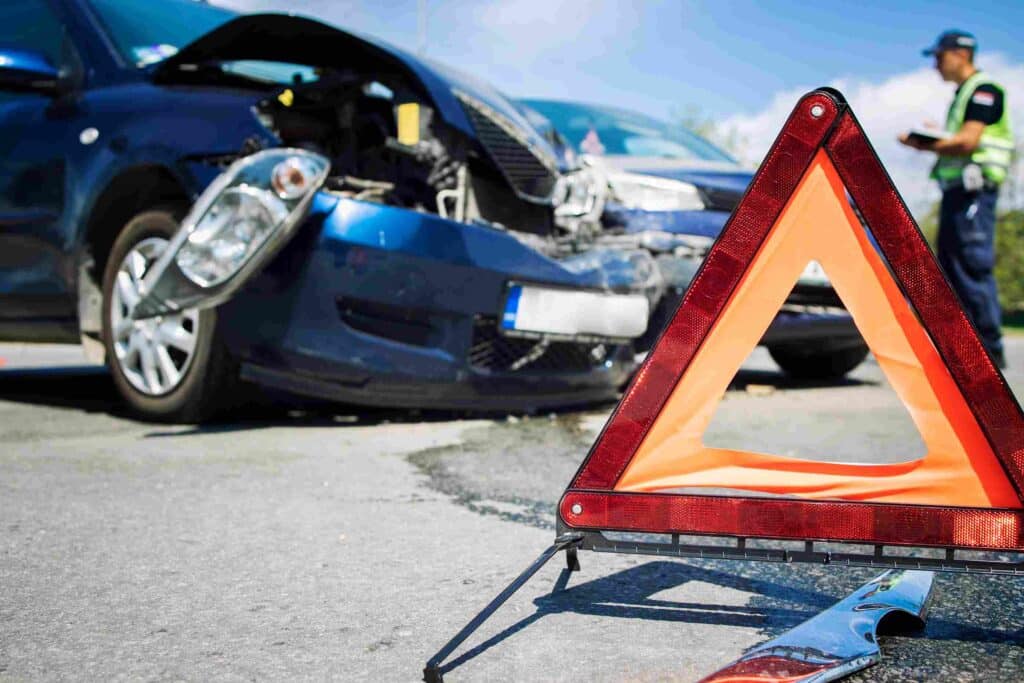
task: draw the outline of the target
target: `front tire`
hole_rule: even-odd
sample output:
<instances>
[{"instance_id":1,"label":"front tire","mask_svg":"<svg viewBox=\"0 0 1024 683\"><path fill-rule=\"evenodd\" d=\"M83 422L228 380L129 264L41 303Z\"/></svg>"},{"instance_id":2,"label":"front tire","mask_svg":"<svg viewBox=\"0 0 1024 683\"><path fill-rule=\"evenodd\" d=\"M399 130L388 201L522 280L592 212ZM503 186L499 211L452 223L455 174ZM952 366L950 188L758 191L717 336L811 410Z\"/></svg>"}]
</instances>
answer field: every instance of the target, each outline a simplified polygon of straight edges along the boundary
<instances>
[{"instance_id":1,"label":"front tire","mask_svg":"<svg viewBox=\"0 0 1024 683\"><path fill-rule=\"evenodd\" d=\"M798 379L809 380L822 380L839 379L857 367L867 356L870 350L863 343L857 345L827 350L811 348L777 347L768 347L770 355L786 374Z\"/></svg>"},{"instance_id":2,"label":"front tire","mask_svg":"<svg viewBox=\"0 0 1024 683\"><path fill-rule=\"evenodd\" d=\"M180 313L141 320L131 320L131 311L139 297L138 284L178 230L184 207L170 206L156 208L136 214L123 228L114 243L106 263L103 279L103 341L114 384L133 412L144 419L165 422L200 422L213 416L226 406L230 390L238 381L237 365L228 353L218 333L216 309L190 309Z\"/></svg>"}]
</instances>

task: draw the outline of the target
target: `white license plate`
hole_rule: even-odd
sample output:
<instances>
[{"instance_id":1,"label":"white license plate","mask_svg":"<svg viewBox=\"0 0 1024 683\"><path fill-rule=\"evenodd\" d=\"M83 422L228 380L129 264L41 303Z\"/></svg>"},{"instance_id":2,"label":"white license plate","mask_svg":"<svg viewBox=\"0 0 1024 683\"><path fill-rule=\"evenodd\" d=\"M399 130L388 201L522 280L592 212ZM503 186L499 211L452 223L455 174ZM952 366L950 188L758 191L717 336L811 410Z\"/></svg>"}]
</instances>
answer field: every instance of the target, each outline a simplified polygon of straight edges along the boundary
<instances>
[{"instance_id":1,"label":"white license plate","mask_svg":"<svg viewBox=\"0 0 1024 683\"><path fill-rule=\"evenodd\" d=\"M811 260L806 266L799 279L799 284L818 285L823 286L831 284L829 279L822 266L816 261Z\"/></svg>"},{"instance_id":2,"label":"white license plate","mask_svg":"<svg viewBox=\"0 0 1024 683\"><path fill-rule=\"evenodd\" d=\"M648 324L649 308L647 298L639 294L617 294L549 288L530 285L511 284L501 320L502 329L532 333L571 336L593 336L617 338L637 338L645 332Z\"/></svg>"}]
</instances>

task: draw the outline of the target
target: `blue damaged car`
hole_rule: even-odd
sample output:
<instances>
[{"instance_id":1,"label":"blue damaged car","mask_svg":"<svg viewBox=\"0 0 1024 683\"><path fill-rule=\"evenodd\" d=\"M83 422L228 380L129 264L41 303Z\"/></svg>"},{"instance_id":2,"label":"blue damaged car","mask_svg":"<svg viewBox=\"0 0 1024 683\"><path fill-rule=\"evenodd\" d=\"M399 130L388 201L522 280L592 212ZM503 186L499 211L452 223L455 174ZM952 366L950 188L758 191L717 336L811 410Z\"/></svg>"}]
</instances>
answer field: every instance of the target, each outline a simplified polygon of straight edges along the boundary
<instances>
[{"instance_id":1,"label":"blue damaged car","mask_svg":"<svg viewBox=\"0 0 1024 683\"><path fill-rule=\"evenodd\" d=\"M623 248L644 247L654 256L668 290L653 313L649 332L637 344L639 350L649 346L678 305L704 257L753 178L753 173L708 141L678 125L672 126L637 112L576 102L533 99L520 102L541 117L590 168L606 177L610 192L604 207L603 220L605 231L598 242ZM819 380L840 377L855 368L869 355L867 347L819 264L811 261L761 341L784 372L799 378Z\"/></svg>"},{"instance_id":2,"label":"blue damaged car","mask_svg":"<svg viewBox=\"0 0 1024 683\"><path fill-rule=\"evenodd\" d=\"M239 15L193 0L4 0L0 16L0 338L80 343L110 366L114 383L136 414L155 420L198 421L246 395L243 382L364 405L501 409L533 409L610 399L635 368L633 342L647 333L649 316L663 289L648 251L594 246L607 188L590 171L572 167L514 104L486 84L386 45L309 19L283 15Z\"/></svg>"}]
</instances>

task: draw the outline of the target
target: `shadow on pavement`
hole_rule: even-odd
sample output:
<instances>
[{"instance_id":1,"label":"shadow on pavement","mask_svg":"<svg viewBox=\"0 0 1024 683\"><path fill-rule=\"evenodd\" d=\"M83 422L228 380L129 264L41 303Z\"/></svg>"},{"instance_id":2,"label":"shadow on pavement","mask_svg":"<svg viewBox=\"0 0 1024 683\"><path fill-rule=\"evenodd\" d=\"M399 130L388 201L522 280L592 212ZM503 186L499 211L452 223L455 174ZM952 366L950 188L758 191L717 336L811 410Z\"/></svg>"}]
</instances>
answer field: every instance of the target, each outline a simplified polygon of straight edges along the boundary
<instances>
[{"instance_id":1,"label":"shadow on pavement","mask_svg":"<svg viewBox=\"0 0 1024 683\"><path fill-rule=\"evenodd\" d=\"M77 409L87 412L105 412L121 417L128 416L106 368L100 366L85 365L39 368L16 368L0 370L0 400L36 405Z\"/></svg>"},{"instance_id":2,"label":"shadow on pavement","mask_svg":"<svg viewBox=\"0 0 1024 683\"><path fill-rule=\"evenodd\" d=\"M200 425L166 425L167 429L150 432L146 437L162 437L198 433L229 432L283 426L362 426L396 422L426 422L458 419L459 415L450 412L386 409L357 407L307 400L285 394L267 393L251 403L234 410L219 420ZM0 369L0 401L79 410L90 413L105 413L144 424L126 408L112 381L108 370L101 366L83 365L57 367ZM155 427L165 427L157 423L153 423Z\"/></svg>"},{"instance_id":3,"label":"shadow on pavement","mask_svg":"<svg viewBox=\"0 0 1024 683\"><path fill-rule=\"evenodd\" d=\"M447 673L550 614L571 613L596 616L729 626L762 629L769 625L785 630L794 627L835 603L837 598L819 593L797 589L768 580L754 579L681 562L653 561L567 588L572 573L563 569L551 593L533 600L538 610L444 665L442 672ZM809 606L807 610L754 606L725 605L710 603L676 602L654 598L656 594L694 581L801 602Z\"/></svg>"},{"instance_id":4,"label":"shadow on pavement","mask_svg":"<svg viewBox=\"0 0 1024 683\"><path fill-rule=\"evenodd\" d=\"M570 587L568 583L572 573L563 569L550 593L533 600L537 610L444 665L441 672L446 673L481 654L548 615L563 613L758 629L767 640L795 627L841 600L845 596L828 594L789 584L676 561L653 561ZM933 617L929 619L925 630L911 633L899 632L902 637L963 641L992 644L1024 645L1024 632L981 627ZM755 594L747 605L724 605L707 602L677 602L654 597L664 591L681 586L688 582L699 582ZM772 606L773 602L806 605L806 610Z\"/></svg>"},{"instance_id":5,"label":"shadow on pavement","mask_svg":"<svg viewBox=\"0 0 1024 683\"><path fill-rule=\"evenodd\" d=\"M218 419L198 425L177 425L152 423L154 430L146 434L146 438L161 438L203 433L227 433L279 427L322 427L369 426L393 423L417 423L451 421L461 419L504 419L510 414L493 411L455 411L378 408L340 404L310 399L278 392L265 392L257 388L252 401L231 411ZM129 411L120 397L106 368L100 366L85 365L53 367L0 369L0 401L78 410L89 413L104 413L141 424L148 424ZM558 414L593 409L600 406L543 411Z\"/></svg>"},{"instance_id":6,"label":"shadow on pavement","mask_svg":"<svg viewBox=\"0 0 1024 683\"><path fill-rule=\"evenodd\" d=\"M764 385L786 390L799 389L832 388L866 386L878 386L881 382L844 377L825 380L811 380L794 378L780 371L745 369L740 369L727 388L731 391L747 389L750 385Z\"/></svg>"},{"instance_id":7,"label":"shadow on pavement","mask_svg":"<svg viewBox=\"0 0 1024 683\"><path fill-rule=\"evenodd\" d=\"M282 396L269 399L264 403L239 409L219 420L197 425L168 425L168 429L159 429L146 434L144 438L163 438L199 434L229 433L281 427L350 427L453 421L463 416L440 411L426 411L374 408L333 404L309 404L300 398Z\"/></svg>"}]
</instances>

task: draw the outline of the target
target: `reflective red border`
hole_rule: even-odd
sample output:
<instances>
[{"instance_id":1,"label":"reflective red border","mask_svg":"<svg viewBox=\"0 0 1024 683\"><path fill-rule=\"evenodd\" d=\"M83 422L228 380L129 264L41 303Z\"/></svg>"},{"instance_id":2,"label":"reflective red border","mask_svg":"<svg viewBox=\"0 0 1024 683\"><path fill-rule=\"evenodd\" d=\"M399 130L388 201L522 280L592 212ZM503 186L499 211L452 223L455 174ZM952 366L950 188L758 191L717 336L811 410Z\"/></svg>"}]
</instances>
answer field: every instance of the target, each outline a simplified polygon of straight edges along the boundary
<instances>
[{"instance_id":1,"label":"reflective red border","mask_svg":"<svg viewBox=\"0 0 1024 683\"><path fill-rule=\"evenodd\" d=\"M560 518L569 526L576 529L717 535L799 540L815 540L894 545L957 547L985 550L1015 550L1024 548L1024 510L962 508L853 502L642 493L587 492L572 490L564 495L559 507Z\"/></svg>"}]
</instances>

